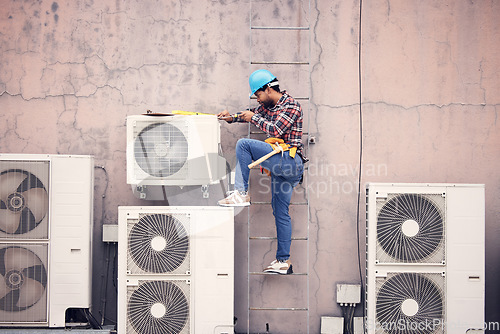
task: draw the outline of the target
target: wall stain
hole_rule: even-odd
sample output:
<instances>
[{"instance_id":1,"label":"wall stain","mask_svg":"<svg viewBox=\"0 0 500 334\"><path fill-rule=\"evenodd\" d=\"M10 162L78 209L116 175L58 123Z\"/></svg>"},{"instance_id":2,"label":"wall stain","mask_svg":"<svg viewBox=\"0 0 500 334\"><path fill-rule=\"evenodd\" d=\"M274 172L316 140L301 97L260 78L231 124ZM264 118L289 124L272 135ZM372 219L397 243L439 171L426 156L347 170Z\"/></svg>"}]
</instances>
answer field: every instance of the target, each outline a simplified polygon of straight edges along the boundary
<instances>
[{"instance_id":1,"label":"wall stain","mask_svg":"<svg viewBox=\"0 0 500 334\"><path fill-rule=\"evenodd\" d=\"M30 21L26 21L23 27L23 31L27 34L29 34L30 33L32 29L32 25Z\"/></svg>"},{"instance_id":2,"label":"wall stain","mask_svg":"<svg viewBox=\"0 0 500 334\"><path fill-rule=\"evenodd\" d=\"M53 2L51 6L51 9L54 14L57 10L58 10L59 6L57 2ZM58 23L59 16L60 15L56 14L55 13L54 18L55 23Z\"/></svg>"}]
</instances>

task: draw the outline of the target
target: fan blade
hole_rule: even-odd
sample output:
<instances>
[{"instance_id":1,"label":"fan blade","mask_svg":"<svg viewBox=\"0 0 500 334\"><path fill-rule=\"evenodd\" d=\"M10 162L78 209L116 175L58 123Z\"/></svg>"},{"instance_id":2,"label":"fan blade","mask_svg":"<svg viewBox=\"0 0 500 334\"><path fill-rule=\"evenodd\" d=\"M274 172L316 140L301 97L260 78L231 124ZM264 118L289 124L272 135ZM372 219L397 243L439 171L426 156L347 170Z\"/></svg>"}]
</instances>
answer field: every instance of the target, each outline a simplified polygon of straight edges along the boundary
<instances>
[{"instance_id":1,"label":"fan blade","mask_svg":"<svg viewBox=\"0 0 500 334\"><path fill-rule=\"evenodd\" d=\"M180 221L171 216L162 214L154 214L140 218L138 223L133 226L129 235L129 248L130 254L135 263L143 270L149 272L160 273L171 272L179 268L185 262L189 249L189 240L186 230ZM160 251L155 251L151 246L151 240L155 237L161 237L166 243L165 247Z\"/></svg>"},{"instance_id":2,"label":"fan blade","mask_svg":"<svg viewBox=\"0 0 500 334\"><path fill-rule=\"evenodd\" d=\"M165 157L167 159L173 164L178 165L183 165L186 159L187 155L187 146L185 142L174 141L169 143L169 149Z\"/></svg>"},{"instance_id":3,"label":"fan blade","mask_svg":"<svg viewBox=\"0 0 500 334\"><path fill-rule=\"evenodd\" d=\"M0 212L0 230L10 234L14 233L18 230L20 222L20 212L13 212L8 209L1 209Z\"/></svg>"},{"instance_id":4,"label":"fan blade","mask_svg":"<svg viewBox=\"0 0 500 334\"><path fill-rule=\"evenodd\" d=\"M15 192L19 186L27 177L27 175L15 171L7 172L1 175L0 176L0 199L6 200L9 195Z\"/></svg>"},{"instance_id":5,"label":"fan blade","mask_svg":"<svg viewBox=\"0 0 500 334\"><path fill-rule=\"evenodd\" d=\"M162 138L156 138L157 143L166 143L168 147L168 150L165 157L175 163L184 163L188 153L188 147L187 140L182 132L178 128L174 127L169 124L169 127L167 128L165 123L162 128Z\"/></svg>"},{"instance_id":6,"label":"fan blade","mask_svg":"<svg viewBox=\"0 0 500 334\"><path fill-rule=\"evenodd\" d=\"M32 252L24 248L18 247L9 247L5 252L4 257L4 261L5 271L8 272L13 269L22 270L26 268L31 267L37 265L43 265L40 259Z\"/></svg>"},{"instance_id":7,"label":"fan blade","mask_svg":"<svg viewBox=\"0 0 500 334\"><path fill-rule=\"evenodd\" d=\"M7 294L11 291L5 282L5 277L1 275L0 276L0 299L4 298Z\"/></svg>"},{"instance_id":8,"label":"fan blade","mask_svg":"<svg viewBox=\"0 0 500 334\"><path fill-rule=\"evenodd\" d=\"M26 207L33 213L36 223L39 223L45 216L48 210L48 194L44 188L32 188L22 193L25 197L26 201Z\"/></svg>"},{"instance_id":9,"label":"fan blade","mask_svg":"<svg viewBox=\"0 0 500 334\"><path fill-rule=\"evenodd\" d=\"M20 293L19 300L17 306L21 308L25 308L30 306L36 303L41 297L44 291L44 286L39 282L35 280L29 278L25 278L25 281L20 289Z\"/></svg>"},{"instance_id":10,"label":"fan blade","mask_svg":"<svg viewBox=\"0 0 500 334\"><path fill-rule=\"evenodd\" d=\"M135 141L134 148L136 161L141 168L147 173L153 176L160 177L164 177L172 175L179 171L185 165L188 155L188 142L182 131L177 127L168 123L156 123L147 127L140 132Z\"/></svg>"}]
</instances>

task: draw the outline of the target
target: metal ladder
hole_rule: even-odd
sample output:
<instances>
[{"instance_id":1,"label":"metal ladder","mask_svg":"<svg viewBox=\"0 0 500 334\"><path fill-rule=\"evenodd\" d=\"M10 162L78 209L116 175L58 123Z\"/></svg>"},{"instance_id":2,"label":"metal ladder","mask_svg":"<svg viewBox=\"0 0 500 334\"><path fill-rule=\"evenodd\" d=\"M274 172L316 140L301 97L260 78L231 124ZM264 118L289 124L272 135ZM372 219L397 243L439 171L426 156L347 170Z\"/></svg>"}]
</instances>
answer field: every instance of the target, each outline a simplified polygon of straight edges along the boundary
<instances>
[{"instance_id":1,"label":"metal ladder","mask_svg":"<svg viewBox=\"0 0 500 334\"><path fill-rule=\"evenodd\" d=\"M262 273L262 269L251 265L253 259L259 255L258 251L274 252L276 248L277 237L273 236L259 236L252 232L252 224L258 224L251 219L257 213L270 210L264 223L276 231L270 201L253 201L248 211L248 236L247 299L248 306L247 321L247 333L251 332L251 322L253 331L258 330L259 333L309 333L310 304L309 299L309 224L310 220L307 166L305 164L303 183L296 187L290 206L293 227L291 259L294 266L294 273L286 276ZM311 82L310 78L311 74L310 55L311 44L310 19L311 5L310 0L296 0L302 11L307 11L305 22L307 26L299 22L299 26L271 26L266 23L261 25L253 21L254 14L252 4L258 0L250 0L250 73L259 68L274 68L281 74L288 71L307 71L308 86L306 96L297 97L292 95L302 106L304 114L303 144L306 156L309 150L309 125ZM267 41L279 41L279 35L285 33L295 33L300 54L302 36L307 34L307 48L305 56L295 55L295 59L282 60L266 59L266 54L254 55L254 48L259 53L258 47L254 47L254 36L259 33L265 33ZM266 304L265 298L261 298L262 305L257 305L252 296L260 289L260 296L264 295L266 289L274 289L278 286L279 291L275 293L282 298ZM248 138L265 139L265 134L249 124L248 133ZM267 176L258 176L256 171L252 171L253 175L250 179L250 189L252 196L260 190L255 189L255 181ZM298 321L303 327L294 326L293 332L285 323L303 316L303 321ZM304 258L296 267L294 259L300 258L299 252L293 248L295 244L306 251L300 255ZM288 296L298 294L304 299L300 303ZM266 2L266 6L274 5L277 9L279 1ZM265 8L259 7L259 13L268 13ZM298 236L294 227L298 225L301 229ZM290 86L286 79L283 84ZM293 68L287 70L282 67ZM295 219L298 215L302 219ZM267 261L269 257L261 260ZM302 192L302 196L296 194Z\"/></svg>"}]
</instances>

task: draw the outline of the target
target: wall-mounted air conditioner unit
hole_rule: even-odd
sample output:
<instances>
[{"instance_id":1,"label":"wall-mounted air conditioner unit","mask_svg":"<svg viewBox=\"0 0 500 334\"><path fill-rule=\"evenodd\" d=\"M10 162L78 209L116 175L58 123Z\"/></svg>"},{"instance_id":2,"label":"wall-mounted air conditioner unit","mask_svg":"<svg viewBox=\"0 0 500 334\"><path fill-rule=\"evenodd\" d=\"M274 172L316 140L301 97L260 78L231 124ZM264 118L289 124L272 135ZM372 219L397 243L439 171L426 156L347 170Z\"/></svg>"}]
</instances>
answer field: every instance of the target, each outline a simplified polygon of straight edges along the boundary
<instances>
[{"instance_id":1,"label":"wall-mounted air conditioner unit","mask_svg":"<svg viewBox=\"0 0 500 334\"><path fill-rule=\"evenodd\" d=\"M177 115L167 116L135 115L127 117L127 183L133 185L163 185L170 186L207 185L217 182L225 175L225 161L219 156L220 134L220 125L216 116L206 115Z\"/></svg>"},{"instance_id":2,"label":"wall-mounted air conditioner unit","mask_svg":"<svg viewBox=\"0 0 500 334\"><path fill-rule=\"evenodd\" d=\"M189 333L212 333L225 334L233 333L234 273L234 213L232 208L212 207L191 207L119 207L118 276L118 332L122 334Z\"/></svg>"},{"instance_id":3,"label":"wall-mounted air conditioner unit","mask_svg":"<svg viewBox=\"0 0 500 334\"><path fill-rule=\"evenodd\" d=\"M64 327L66 308L89 308L91 303L91 231L93 215L93 158L88 156L37 155L33 154L0 154L0 276L0 326L17 326Z\"/></svg>"},{"instance_id":4,"label":"wall-mounted air conditioner unit","mask_svg":"<svg viewBox=\"0 0 500 334\"><path fill-rule=\"evenodd\" d=\"M366 321L367 333L388 334L397 333L420 334L443 333L465 333L470 329L482 329L484 322L484 272L485 268L484 255L485 220L484 185L438 184L367 184L367 238Z\"/></svg>"}]
</instances>

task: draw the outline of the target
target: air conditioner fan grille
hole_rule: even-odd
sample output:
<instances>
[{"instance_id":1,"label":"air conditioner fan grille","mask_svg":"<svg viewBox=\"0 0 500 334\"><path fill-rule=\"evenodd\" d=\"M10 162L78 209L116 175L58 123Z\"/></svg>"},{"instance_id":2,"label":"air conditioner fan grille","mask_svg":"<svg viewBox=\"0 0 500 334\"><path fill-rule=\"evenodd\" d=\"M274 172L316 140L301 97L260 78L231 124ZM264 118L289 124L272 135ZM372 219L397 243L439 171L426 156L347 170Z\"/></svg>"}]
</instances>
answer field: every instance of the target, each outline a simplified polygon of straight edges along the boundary
<instances>
[{"instance_id":1,"label":"air conditioner fan grille","mask_svg":"<svg viewBox=\"0 0 500 334\"><path fill-rule=\"evenodd\" d=\"M153 177L168 177L180 171L186 163L188 158L188 142L185 134L175 125L168 123L153 123L142 129L136 137L134 144L134 158L138 165L144 172Z\"/></svg>"},{"instance_id":2,"label":"air conditioner fan grille","mask_svg":"<svg viewBox=\"0 0 500 334\"><path fill-rule=\"evenodd\" d=\"M185 292L173 281L149 281L141 284L131 294L128 301L128 321L137 334L177 334L184 333L184 330L189 327L189 302Z\"/></svg>"},{"instance_id":3,"label":"air conditioner fan grille","mask_svg":"<svg viewBox=\"0 0 500 334\"><path fill-rule=\"evenodd\" d=\"M10 235L18 235L27 233L36 228L48 214L49 198L47 191L43 183L33 174L27 171L20 169L8 169L0 173L0 231Z\"/></svg>"},{"instance_id":4,"label":"air conditioner fan grille","mask_svg":"<svg viewBox=\"0 0 500 334\"><path fill-rule=\"evenodd\" d=\"M30 308L42 300L46 290L47 282L47 274L46 269L41 259L33 252L25 247L17 246L8 246L0 249L0 310L12 313L23 311Z\"/></svg>"},{"instance_id":5,"label":"air conditioner fan grille","mask_svg":"<svg viewBox=\"0 0 500 334\"><path fill-rule=\"evenodd\" d=\"M435 282L424 274L418 273L398 273L389 277L378 289L376 297L376 314L378 333L399 334L421 334L442 333L443 329L444 309L444 302L442 290Z\"/></svg>"},{"instance_id":6,"label":"air conditioner fan grille","mask_svg":"<svg viewBox=\"0 0 500 334\"><path fill-rule=\"evenodd\" d=\"M416 263L428 258L440 249L444 239L444 218L438 206L432 201L425 196L420 194L398 194L386 202L378 213L377 220L377 240L383 251L393 258L399 261L409 263Z\"/></svg>"},{"instance_id":7,"label":"air conditioner fan grille","mask_svg":"<svg viewBox=\"0 0 500 334\"><path fill-rule=\"evenodd\" d=\"M137 266L146 272L151 273L172 273L177 269L188 259L189 247L189 237L185 226L179 219L169 214L149 214L141 217L132 227L129 233L128 246L130 257Z\"/></svg>"}]
</instances>

